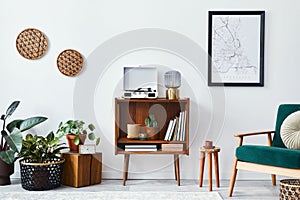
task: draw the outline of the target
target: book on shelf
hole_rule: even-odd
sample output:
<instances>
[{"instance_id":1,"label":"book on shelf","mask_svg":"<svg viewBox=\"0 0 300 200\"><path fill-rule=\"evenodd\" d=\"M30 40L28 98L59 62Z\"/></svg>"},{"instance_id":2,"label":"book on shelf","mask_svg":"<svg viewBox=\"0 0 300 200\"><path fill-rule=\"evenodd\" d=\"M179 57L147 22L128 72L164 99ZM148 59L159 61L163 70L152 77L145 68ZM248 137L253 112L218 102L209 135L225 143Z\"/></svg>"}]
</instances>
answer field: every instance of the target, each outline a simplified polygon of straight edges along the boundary
<instances>
[{"instance_id":1,"label":"book on shelf","mask_svg":"<svg viewBox=\"0 0 300 200\"><path fill-rule=\"evenodd\" d=\"M147 144L143 145L145 144L141 145L133 145L129 144L131 145L125 145L125 148L155 148L158 146L154 145Z\"/></svg>"},{"instance_id":2,"label":"book on shelf","mask_svg":"<svg viewBox=\"0 0 300 200\"><path fill-rule=\"evenodd\" d=\"M157 151L157 146L155 145L125 145L125 151Z\"/></svg>"},{"instance_id":3,"label":"book on shelf","mask_svg":"<svg viewBox=\"0 0 300 200\"><path fill-rule=\"evenodd\" d=\"M170 143L172 144L162 144L161 147L162 147L162 151L183 151L183 144L174 144Z\"/></svg>"},{"instance_id":4,"label":"book on shelf","mask_svg":"<svg viewBox=\"0 0 300 200\"><path fill-rule=\"evenodd\" d=\"M186 111L183 111L182 116L182 127L181 134L179 140L180 141L184 141L185 139L185 133L186 119Z\"/></svg>"},{"instance_id":5,"label":"book on shelf","mask_svg":"<svg viewBox=\"0 0 300 200\"><path fill-rule=\"evenodd\" d=\"M182 127L182 112L180 112L179 116L179 120L178 133L176 137L175 141L178 141L180 138Z\"/></svg>"},{"instance_id":6,"label":"book on shelf","mask_svg":"<svg viewBox=\"0 0 300 200\"><path fill-rule=\"evenodd\" d=\"M168 138L169 141L172 139L176 125L177 123L178 125L178 118L176 117L173 121L172 127Z\"/></svg>"},{"instance_id":7,"label":"book on shelf","mask_svg":"<svg viewBox=\"0 0 300 200\"><path fill-rule=\"evenodd\" d=\"M165 136L164 140L168 140L170 134L171 128L173 124L173 120L170 120L167 130Z\"/></svg>"},{"instance_id":8,"label":"book on shelf","mask_svg":"<svg viewBox=\"0 0 300 200\"><path fill-rule=\"evenodd\" d=\"M186 126L186 111L181 111L179 114L179 116L177 116L173 119L170 120L165 136L164 140L169 141L183 141L185 140Z\"/></svg>"},{"instance_id":9,"label":"book on shelf","mask_svg":"<svg viewBox=\"0 0 300 200\"><path fill-rule=\"evenodd\" d=\"M173 136L174 137L170 138L170 142L172 140L176 140L177 135L178 133L179 119L180 118L176 117L176 122L174 130Z\"/></svg>"}]
</instances>

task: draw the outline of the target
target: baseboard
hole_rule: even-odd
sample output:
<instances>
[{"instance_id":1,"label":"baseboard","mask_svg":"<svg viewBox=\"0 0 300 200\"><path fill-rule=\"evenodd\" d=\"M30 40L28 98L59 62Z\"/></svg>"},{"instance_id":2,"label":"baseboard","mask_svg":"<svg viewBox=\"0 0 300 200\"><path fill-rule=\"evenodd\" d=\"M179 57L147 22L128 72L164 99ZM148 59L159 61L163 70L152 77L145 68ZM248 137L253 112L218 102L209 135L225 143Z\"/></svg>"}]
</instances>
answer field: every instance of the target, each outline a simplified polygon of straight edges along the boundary
<instances>
[{"instance_id":1,"label":"baseboard","mask_svg":"<svg viewBox=\"0 0 300 200\"><path fill-rule=\"evenodd\" d=\"M170 172L159 172L147 173L149 172L141 173L129 173L128 176L129 179L172 179L176 178L173 176L175 176L173 171L168 171ZM237 179L235 180L271 180L271 176L268 174L253 172L243 170L239 170L237 174ZM103 171L102 174L102 178L105 179L122 179L123 175L123 173L122 172L110 171ZM180 174L181 179L194 180L198 180L199 178L199 174L197 173L189 172L185 171L181 171L181 176ZM230 180L231 176L231 173L221 173L220 175L220 179L223 180ZM10 177L13 178L20 178L20 173L19 171L15 171L15 173ZM277 180L279 180L287 178L288 177L281 176L277 176ZM207 180L207 175L204 171L204 180ZM214 178L214 173L213 176Z\"/></svg>"}]
</instances>

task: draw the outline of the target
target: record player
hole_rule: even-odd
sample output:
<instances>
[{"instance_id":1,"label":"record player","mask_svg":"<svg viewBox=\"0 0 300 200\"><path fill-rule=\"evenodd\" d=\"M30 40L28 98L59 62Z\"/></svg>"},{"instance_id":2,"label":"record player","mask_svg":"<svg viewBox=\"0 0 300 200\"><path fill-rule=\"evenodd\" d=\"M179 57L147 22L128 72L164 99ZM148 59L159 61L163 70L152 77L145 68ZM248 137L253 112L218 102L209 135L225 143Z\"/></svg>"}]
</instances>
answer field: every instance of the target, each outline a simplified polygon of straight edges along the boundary
<instances>
[{"instance_id":1,"label":"record player","mask_svg":"<svg viewBox=\"0 0 300 200\"><path fill-rule=\"evenodd\" d=\"M154 99L158 97L157 84L157 68L155 67L124 67L123 86L123 97L126 98L143 98Z\"/></svg>"}]
</instances>

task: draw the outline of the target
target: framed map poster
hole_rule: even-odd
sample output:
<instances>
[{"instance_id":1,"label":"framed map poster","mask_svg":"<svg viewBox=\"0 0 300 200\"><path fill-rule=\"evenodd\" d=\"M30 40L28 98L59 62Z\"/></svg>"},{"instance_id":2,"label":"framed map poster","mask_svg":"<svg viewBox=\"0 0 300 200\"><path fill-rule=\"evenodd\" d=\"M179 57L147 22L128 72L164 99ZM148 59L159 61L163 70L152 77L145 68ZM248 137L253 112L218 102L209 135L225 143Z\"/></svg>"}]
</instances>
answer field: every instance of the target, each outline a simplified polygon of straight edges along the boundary
<instances>
[{"instance_id":1,"label":"framed map poster","mask_svg":"<svg viewBox=\"0 0 300 200\"><path fill-rule=\"evenodd\" d=\"M208 52L209 56L208 63L208 86L264 86L264 37L265 15L265 11L209 11L209 21Z\"/></svg>"}]
</instances>

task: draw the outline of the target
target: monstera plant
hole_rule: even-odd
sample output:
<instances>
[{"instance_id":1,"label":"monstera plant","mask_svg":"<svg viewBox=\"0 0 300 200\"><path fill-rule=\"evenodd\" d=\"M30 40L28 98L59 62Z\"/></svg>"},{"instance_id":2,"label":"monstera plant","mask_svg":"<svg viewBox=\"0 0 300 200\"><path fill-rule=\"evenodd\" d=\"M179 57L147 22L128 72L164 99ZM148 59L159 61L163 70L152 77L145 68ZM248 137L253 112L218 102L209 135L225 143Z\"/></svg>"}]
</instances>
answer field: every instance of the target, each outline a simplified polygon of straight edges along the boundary
<instances>
[{"instance_id":1,"label":"monstera plant","mask_svg":"<svg viewBox=\"0 0 300 200\"><path fill-rule=\"evenodd\" d=\"M19 105L20 101L14 101L8 108L5 114L1 115L1 119L3 122L1 134L0 139L0 185L5 185L10 184L9 176L13 173L14 165L13 165L17 157L21 150L22 146L22 141L23 137L21 133L24 131L28 130L38 124L39 124L47 119L46 117L36 116L37 117L32 117L25 119L20 119L14 120L7 124L7 120L13 113ZM9 177L5 176L5 173L9 173L8 176Z\"/></svg>"}]
</instances>

